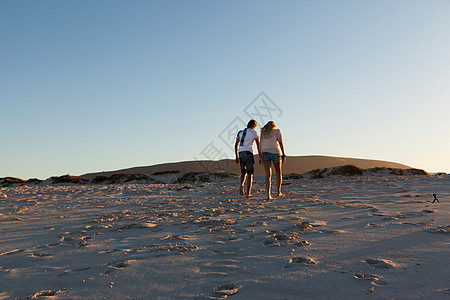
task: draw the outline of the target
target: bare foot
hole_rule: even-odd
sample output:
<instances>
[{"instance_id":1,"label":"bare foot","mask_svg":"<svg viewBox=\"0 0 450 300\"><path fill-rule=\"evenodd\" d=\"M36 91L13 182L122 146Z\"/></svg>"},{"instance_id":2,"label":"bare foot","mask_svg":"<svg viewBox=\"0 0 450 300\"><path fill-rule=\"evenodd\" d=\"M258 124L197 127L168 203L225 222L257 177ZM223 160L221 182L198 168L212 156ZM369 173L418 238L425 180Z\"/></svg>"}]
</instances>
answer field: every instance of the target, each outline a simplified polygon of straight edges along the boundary
<instances>
[{"instance_id":1,"label":"bare foot","mask_svg":"<svg viewBox=\"0 0 450 300\"><path fill-rule=\"evenodd\" d=\"M278 197L283 197L286 195L280 192L279 194L278 192Z\"/></svg>"},{"instance_id":2,"label":"bare foot","mask_svg":"<svg viewBox=\"0 0 450 300\"><path fill-rule=\"evenodd\" d=\"M239 191L241 196L244 196L244 187L240 187L240 191Z\"/></svg>"},{"instance_id":3,"label":"bare foot","mask_svg":"<svg viewBox=\"0 0 450 300\"><path fill-rule=\"evenodd\" d=\"M272 200L274 198L270 196L272 195L267 195L267 200Z\"/></svg>"},{"instance_id":4,"label":"bare foot","mask_svg":"<svg viewBox=\"0 0 450 300\"><path fill-rule=\"evenodd\" d=\"M254 197L252 194L247 194L246 197L249 198Z\"/></svg>"}]
</instances>

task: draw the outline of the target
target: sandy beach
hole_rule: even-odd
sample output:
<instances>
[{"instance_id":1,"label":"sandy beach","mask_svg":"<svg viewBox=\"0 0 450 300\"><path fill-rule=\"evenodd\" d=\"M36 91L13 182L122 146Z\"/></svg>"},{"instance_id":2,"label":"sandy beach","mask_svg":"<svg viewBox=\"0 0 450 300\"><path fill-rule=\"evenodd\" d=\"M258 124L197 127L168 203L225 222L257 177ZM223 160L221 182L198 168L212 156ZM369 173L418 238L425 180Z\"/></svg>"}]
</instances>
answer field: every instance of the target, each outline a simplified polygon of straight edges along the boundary
<instances>
[{"instance_id":1,"label":"sandy beach","mask_svg":"<svg viewBox=\"0 0 450 300\"><path fill-rule=\"evenodd\" d=\"M208 182L137 184L56 184L22 185L0 188L0 299L220 299L224 298L239 299L450 299L449 216L450 175L406 176L382 175L374 176L333 177L321 179L284 179L283 191L287 197L264 200L263 177L256 176L253 190L254 198L243 198L238 195L238 178L217 178ZM438 194L439 203L431 203L434 193ZM155 179L168 182L170 174Z\"/></svg>"}]
</instances>

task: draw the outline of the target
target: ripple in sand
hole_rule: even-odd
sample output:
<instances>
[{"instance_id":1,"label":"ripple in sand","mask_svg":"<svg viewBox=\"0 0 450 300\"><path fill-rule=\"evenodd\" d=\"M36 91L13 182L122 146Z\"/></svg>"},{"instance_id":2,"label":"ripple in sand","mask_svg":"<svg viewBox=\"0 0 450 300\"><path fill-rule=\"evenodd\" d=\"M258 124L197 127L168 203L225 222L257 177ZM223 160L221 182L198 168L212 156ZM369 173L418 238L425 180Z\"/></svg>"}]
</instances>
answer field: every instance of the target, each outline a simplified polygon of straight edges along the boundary
<instances>
[{"instance_id":1,"label":"ripple in sand","mask_svg":"<svg viewBox=\"0 0 450 300\"><path fill-rule=\"evenodd\" d=\"M11 255L19 253L24 251L24 249L13 249L15 250L8 251L1 253L0 252L0 256Z\"/></svg>"},{"instance_id":2,"label":"ripple in sand","mask_svg":"<svg viewBox=\"0 0 450 300\"><path fill-rule=\"evenodd\" d=\"M448 225L446 226L439 226L435 228L428 229L427 232L435 234L440 234L449 235L450 233L450 226Z\"/></svg>"}]
</instances>

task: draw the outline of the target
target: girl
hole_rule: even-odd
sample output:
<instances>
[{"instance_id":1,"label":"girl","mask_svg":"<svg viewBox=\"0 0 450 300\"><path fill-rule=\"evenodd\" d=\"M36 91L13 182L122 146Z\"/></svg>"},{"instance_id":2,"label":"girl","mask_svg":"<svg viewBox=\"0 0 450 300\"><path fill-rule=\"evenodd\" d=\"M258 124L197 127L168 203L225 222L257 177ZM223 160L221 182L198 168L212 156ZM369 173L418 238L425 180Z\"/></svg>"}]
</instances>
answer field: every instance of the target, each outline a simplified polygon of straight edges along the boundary
<instances>
[{"instance_id":1,"label":"girl","mask_svg":"<svg viewBox=\"0 0 450 300\"><path fill-rule=\"evenodd\" d=\"M268 200L272 199L271 194L271 163L273 163L276 172L277 194L279 198L285 195L281 193L282 173L281 167L283 162L285 164L286 158L281 132L273 121L270 121L261 129L260 144L262 155L262 161L264 166L266 178L265 179L266 192Z\"/></svg>"}]
</instances>

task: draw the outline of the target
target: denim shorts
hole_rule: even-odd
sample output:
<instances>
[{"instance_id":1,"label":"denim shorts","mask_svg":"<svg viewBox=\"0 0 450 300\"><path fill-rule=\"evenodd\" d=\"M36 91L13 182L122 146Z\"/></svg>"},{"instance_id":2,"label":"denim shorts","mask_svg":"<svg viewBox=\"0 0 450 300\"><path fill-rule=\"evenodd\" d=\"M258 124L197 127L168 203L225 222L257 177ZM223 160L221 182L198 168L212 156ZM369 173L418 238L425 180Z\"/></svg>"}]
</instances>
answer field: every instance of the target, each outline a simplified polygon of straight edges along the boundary
<instances>
[{"instance_id":1,"label":"denim shorts","mask_svg":"<svg viewBox=\"0 0 450 300\"><path fill-rule=\"evenodd\" d=\"M281 161L281 155L277 153L273 153L263 152L262 155L262 161L265 162L271 162L269 161L277 162Z\"/></svg>"},{"instance_id":2,"label":"denim shorts","mask_svg":"<svg viewBox=\"0 0 450 300\"><path fill-rule=\"evenodd\" d=\"M239 156L241 172L243 174L247 173L249 174L253 174L254 172L254 165L255 163L253 153L248 151L242 151L244 152L239 152Z\"/></svg>"}]
</instances>

